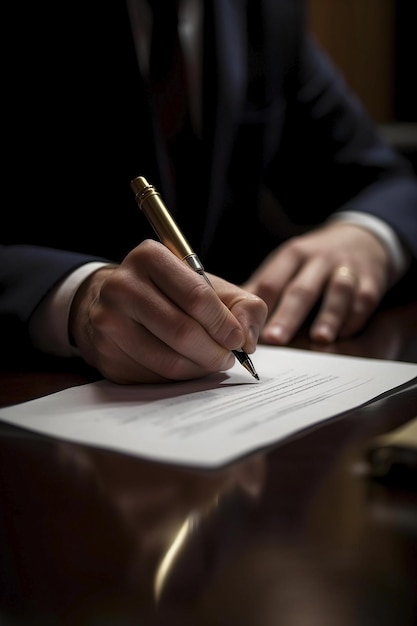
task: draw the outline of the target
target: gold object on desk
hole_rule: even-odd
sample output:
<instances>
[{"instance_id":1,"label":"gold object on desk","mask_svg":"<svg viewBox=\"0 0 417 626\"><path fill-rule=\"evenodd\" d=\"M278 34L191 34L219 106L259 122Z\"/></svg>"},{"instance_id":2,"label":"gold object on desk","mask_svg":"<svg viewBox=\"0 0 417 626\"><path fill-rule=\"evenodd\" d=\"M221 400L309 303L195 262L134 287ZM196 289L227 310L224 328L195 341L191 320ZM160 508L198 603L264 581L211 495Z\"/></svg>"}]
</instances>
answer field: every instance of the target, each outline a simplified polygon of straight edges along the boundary
<instances>
[{"instance_id":1,"label":"gold object on desk","mask_svg":"<svg viewBox=\"0 0 417 626\"><path fill-rule=\"evenodd\" d=\"M204 268L200 260L191 247L184 236L162 200L158 191L143 177L140 176L131 181L131 186L140 209L143 211L161 242L178 258L186 262L193 270L201 275L211 287L213 287L205 272ZM248 355L244 351L238 350L232 350L233 354L238 360L253 377L259 380L259 377Z\"/></svg>"},{"instance_id":2,"label":"gold object on desk","mask_svg":"<svg viewBox=\"0 0 417 626\"><path fill-rule=\"evenodd\" d=\"M370 462L372 475L377 478L387 476L394 470L400 470L402 476L406 476L417 475L417 417L393 430L374 439L368 452L368 458ZM417 481L415 487L417 490Z\"/></svg>"}]
</instances>

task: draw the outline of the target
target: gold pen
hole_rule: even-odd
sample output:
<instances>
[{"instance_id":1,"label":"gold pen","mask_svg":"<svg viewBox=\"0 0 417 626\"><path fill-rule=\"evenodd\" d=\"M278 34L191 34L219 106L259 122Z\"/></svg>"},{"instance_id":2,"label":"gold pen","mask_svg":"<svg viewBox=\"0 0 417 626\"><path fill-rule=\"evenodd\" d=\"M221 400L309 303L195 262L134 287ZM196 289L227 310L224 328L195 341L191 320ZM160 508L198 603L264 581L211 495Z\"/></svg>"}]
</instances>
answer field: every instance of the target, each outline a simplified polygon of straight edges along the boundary
<instances>
[{"instance_id":1,"label":"gold pen","mask_svg":"<svg viewBox=\"0 0 417 626\"><path fill-rule=\"evenodd\" d=\"M131 186L140 209L143 211L161 242L178 258L186 262L193 270L201 275L211 287L213 287L205 272L203 265L183 235L154 186L150 185L144 177L140 176L131 181ZM240 350L233 350L232 352L238 360L253 377L259 380L259 377L247 353Z\"/></svg>"}]
</instances>

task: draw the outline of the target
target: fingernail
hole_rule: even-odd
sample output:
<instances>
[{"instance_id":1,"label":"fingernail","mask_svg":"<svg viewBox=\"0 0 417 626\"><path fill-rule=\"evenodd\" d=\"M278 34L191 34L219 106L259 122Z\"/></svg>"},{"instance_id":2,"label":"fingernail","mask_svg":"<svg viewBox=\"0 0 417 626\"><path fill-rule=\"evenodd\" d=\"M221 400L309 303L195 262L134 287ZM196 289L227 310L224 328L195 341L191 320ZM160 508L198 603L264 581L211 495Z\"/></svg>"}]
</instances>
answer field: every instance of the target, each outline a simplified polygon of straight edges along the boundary
<instances>
[{"instance_id":1,"label":"fingernail","mask_svg":"<svg viewBox=\"0 0 417 626\"><path fill-rule=\"evenodd\" d=\"M311 332L311 336L315 341L326 342L324 343L331 342L335 339L334 331L326 324L321 324L313 328Z\"/></svg>"},{"instance_id":2,"label":"fingernail","mask_svg":"<svg viewBox=\"0 0 417 626\"><path fill-rule=\"evenodd\" d=\"M266 328L264 332L264 336L266 340L272 343L282 344L287 342L288 338L288 335L285 330L282 326L277 324L278 325L273 325Z\"/></svg>"}]
</instances>

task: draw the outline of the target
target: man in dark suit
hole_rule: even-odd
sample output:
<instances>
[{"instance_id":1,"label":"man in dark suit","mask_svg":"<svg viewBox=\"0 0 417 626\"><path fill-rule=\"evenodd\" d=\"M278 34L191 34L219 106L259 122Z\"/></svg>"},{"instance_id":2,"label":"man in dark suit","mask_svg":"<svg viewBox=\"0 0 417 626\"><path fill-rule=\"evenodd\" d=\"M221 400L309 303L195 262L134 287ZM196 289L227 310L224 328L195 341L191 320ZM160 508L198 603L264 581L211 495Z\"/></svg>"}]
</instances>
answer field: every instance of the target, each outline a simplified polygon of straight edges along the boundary
<instances>
[{"instance_id":1,"label":"man in dark suit","mask_svg":"<svg viewBox=\"0 0 417 626\"><path fill-rule=\"evenodd\" d=\"M13 66L6 104L11 125L7 182L12 186L12 206L7 224L3 224L0 254L0 303L2 343L17 352L28 348L65 356L77 354L114 382L131 382L189 378L232 366L231 349L241 347L253 353L258 339L273 344L287 344L310 315L312 340L327 342L359 332L385 294L412 276L417 256L417 183L406 163L383 142L374 124L308 34L308 15L303 0L192 0L176 3L141 0L101 3L95 1L26 8L8 24L22 64ZM130 191L130 180L141 174L157 187L211 275L218 295L162 246L147 239L154 236ZM182 71L172 69L162 55L172 40L171 60L179 42L166 29L155 73L152 24L157 24L157 12L163 10L165 27L176 19L169 9L178 3ZM178 87L172 77L185 74L189 86ZM186 95L182 104L173 96Z\"/></svg>"}]
</instances>

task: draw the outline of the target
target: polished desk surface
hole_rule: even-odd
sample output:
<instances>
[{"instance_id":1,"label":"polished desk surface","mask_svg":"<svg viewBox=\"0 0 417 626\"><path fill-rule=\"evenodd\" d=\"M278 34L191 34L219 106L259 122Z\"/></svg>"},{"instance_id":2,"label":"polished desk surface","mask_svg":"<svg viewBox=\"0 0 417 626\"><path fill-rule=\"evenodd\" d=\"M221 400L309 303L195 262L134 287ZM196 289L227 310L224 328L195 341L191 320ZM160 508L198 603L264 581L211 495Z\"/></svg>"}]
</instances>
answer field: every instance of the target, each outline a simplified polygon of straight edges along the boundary
<instances>
[{"instance_id":1,"label":"polished desk surface","mask_svg":"<svg viewBox=\"0 0 417 626\"><path fill-rule=\"evenodd\" d=\"M37 435L0 423L0 576L0 625L88 626L416 626L417 622L417 488L371 478L365 456L371 439L417 416L417 387L414 382L404 390L337 417L303 433L221 469L209 471L171 466ZM332 350L342 354L417 362L417 303L380 311L363 334L352 340L339 342ZM0 402L2 406L27 400L96 378L89 370L47 360L37 371L11 370L1 372ZM312 348L302 336L293 345L300 348Z\"/></svg>"}]
</instances>

